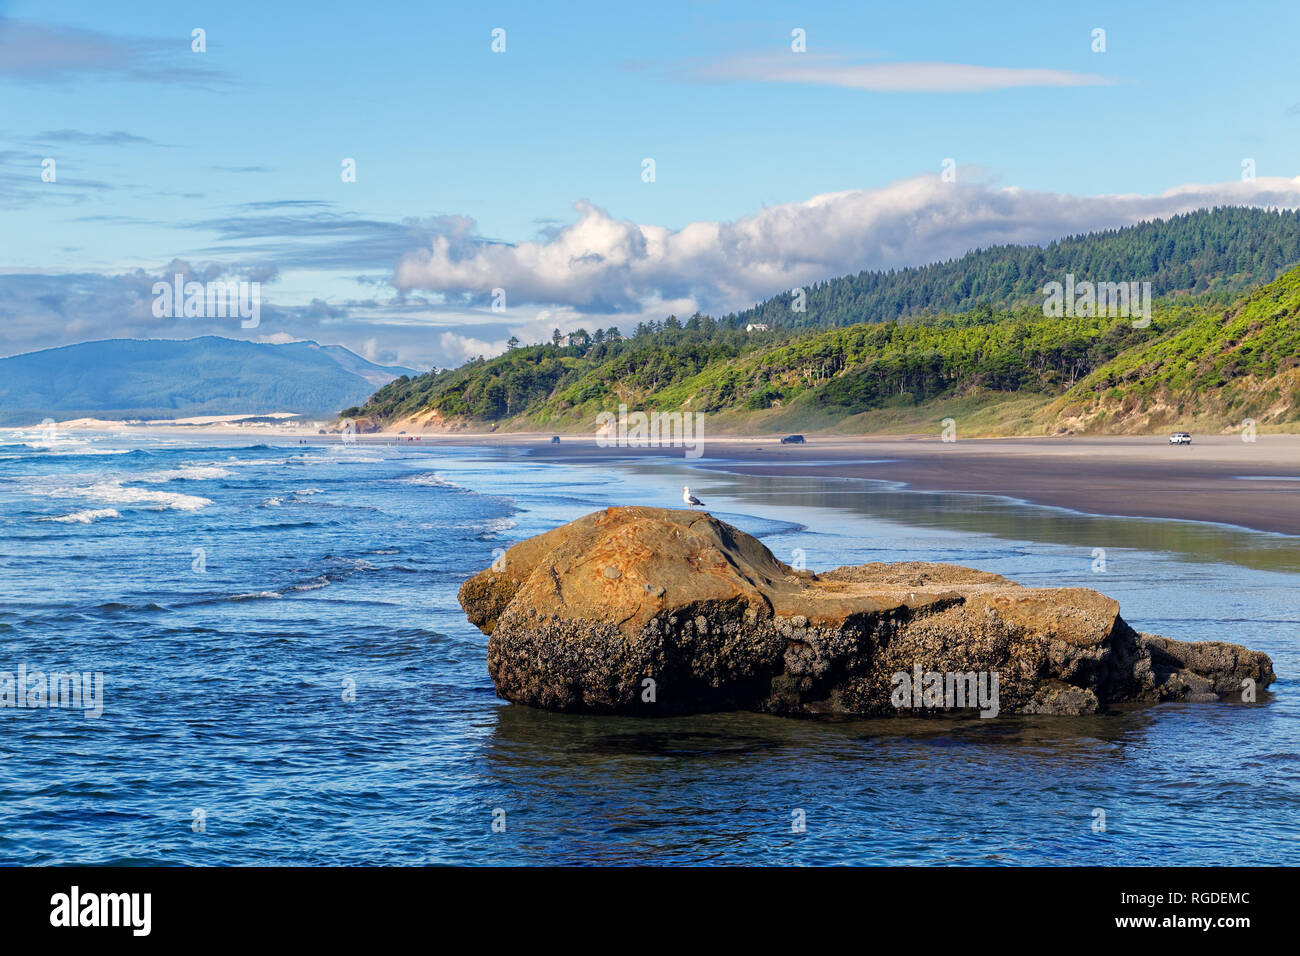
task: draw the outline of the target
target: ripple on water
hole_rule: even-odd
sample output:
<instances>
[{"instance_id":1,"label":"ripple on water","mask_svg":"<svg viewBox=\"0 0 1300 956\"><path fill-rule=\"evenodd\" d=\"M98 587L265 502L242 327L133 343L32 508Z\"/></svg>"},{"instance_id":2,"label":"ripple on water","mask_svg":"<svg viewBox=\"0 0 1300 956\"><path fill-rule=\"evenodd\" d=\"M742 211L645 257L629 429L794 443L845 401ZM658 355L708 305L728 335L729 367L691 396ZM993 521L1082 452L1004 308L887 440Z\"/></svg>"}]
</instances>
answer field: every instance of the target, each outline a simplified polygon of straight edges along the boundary
<instances>
[{"instance_id":1,"label":"ripple on water","mask_svg":"<svg viewBox=\"0 0 1300 956\"><path fill-rule=\"evenodd\" d=\"M49 454L9 443L0 488L0 670L73 668L104 673L105 713L0 708L0 863L123 865L529 863L610 864L658 863L1229 864L1251 846L1251 862L1300 864L1300 754L1296 750L1300 557L1294 544L1223 530L1107 519L821 480L724 476L655 461L634 469L492 460L476 449L406 449L351 455L263 443L249 448L159 447L140 454ZM683 483L787 560L798 547L814 570L867 560L936 559L979 566L1040 585L1095 587L1115 595L1134 624L1185 639L1233 638L1272 654L1281 681L1254 705L1175 705L1074 720L795 720L735 713L646 720L540 713L500 702L485 671L486 637L466 623L455 598L461 582L504 546L611 503L675 501ZM115 502L47 498L58 487L148 496ZM84 521L33 520L111 507L120 515ZM167 507L168 493L204 498L202 508ZM1093 547L1107 547L1107 575L1092 573ZM491 832L494 808L508 813L507 832ZM204 811L206 833L191 831L194 810ZM1106 812L1106 832L1093 832L1094 811Z\"/></svg>"}]
</instances>

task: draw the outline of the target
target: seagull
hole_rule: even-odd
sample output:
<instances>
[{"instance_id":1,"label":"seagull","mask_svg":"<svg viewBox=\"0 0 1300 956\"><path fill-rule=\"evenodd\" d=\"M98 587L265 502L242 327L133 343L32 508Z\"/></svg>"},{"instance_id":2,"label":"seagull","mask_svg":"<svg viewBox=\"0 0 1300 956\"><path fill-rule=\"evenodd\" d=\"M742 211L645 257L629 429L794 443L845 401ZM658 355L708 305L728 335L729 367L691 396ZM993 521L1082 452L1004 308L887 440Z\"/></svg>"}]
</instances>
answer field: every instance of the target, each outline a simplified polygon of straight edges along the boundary
<instances>
[{"instance_id":1,"label":"seagull","mask_svg":"<svg viewBox=\"0 0 1300 956\"><path fill-rule=\"evenodd\" d=\"M703 506L703 502L691 494L688 486L683 486L683 501L693 509L694 506Z\"/></svg>"}]
</instances>

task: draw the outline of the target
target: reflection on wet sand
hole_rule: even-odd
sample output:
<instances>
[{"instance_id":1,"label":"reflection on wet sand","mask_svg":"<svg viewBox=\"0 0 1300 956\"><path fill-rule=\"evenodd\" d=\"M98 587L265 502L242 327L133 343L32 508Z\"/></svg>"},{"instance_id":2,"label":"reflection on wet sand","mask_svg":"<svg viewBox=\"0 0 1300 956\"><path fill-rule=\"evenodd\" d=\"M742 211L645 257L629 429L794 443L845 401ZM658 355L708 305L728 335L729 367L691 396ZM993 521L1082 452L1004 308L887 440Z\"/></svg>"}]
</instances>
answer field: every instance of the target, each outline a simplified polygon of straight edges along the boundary
<instances>
[{"instance_id":1,"label":"reflection on wet sand","mask_svg":"<svg viewBox=\"0 0 1300 956\"><path fill-rule=\"evenodd\" d=\"M1272 534L1211 523L1092 515L987 495L899 490L897 483L859 479L738 475L710 472L711 492L758 504L778 501L782 508L837 509L913 527L986 534L1004 539L1059 544L1087 550L1096 547L1172 553L1197 562L1228 562L1257 570L1300 573L1300 537ZM656 463L641 466L649 471L672 470Z\"/></svg>"}]
</instances>

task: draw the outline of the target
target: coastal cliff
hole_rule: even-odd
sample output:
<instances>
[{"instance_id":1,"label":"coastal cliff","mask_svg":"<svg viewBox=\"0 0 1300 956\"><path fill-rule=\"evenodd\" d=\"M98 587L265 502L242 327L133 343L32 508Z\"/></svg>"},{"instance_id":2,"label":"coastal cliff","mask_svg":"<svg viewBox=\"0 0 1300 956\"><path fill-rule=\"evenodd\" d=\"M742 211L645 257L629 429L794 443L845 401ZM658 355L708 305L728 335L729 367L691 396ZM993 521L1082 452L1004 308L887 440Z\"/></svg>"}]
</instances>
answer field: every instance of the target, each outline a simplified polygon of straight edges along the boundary
<instances>
[{"instance_id":1,"label":"coastal cliff","mask_svg":"<svg viewBox=\"0 0 1300 956\"><path fill-rule=\"evenodd\" d=\"M782 564L759 540L703 512L620 506L597 512L511 547L495 565L464 582L458 598L469 620L489 635L488 666L499 696L518 703L559 711L652 716L740 708L786 715L926 716L975 707L985 716L1010 713L1072 715L1096 713L1117 704L1250 699L1274 680L1271 660L1264 654L1222 642L1186 643L1136 631L1121 618L1117 601L1089 589L1027 588L995 574L952 565L912 562L844 567L818 574Z\"/></svg>"}]
</instances>

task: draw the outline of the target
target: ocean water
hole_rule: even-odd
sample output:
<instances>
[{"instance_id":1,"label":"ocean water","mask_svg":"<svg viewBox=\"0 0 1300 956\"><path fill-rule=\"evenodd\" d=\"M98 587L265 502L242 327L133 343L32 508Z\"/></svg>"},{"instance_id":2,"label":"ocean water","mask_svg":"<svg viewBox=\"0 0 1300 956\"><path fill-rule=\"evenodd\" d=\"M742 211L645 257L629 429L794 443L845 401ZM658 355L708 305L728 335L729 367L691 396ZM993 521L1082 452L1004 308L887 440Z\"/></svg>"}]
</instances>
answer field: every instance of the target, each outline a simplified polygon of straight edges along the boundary
<instances>
[{"instance_id":1,"label":"ocean water","mask_svg":"<svg viewBox=\"0 0 1300 956\"><path fill-rule=\"evenodd\" d=\"M315 445L275 440L0 433L0 671L102 673L102 710L0 707L0 864L1168 864L1300 864L1300 539L1203 524L1092 517L989 497L911 493L880 483L808 477L756 478L709 471L710 460L547 465L520 451L402 445ZM1183 639L1230 639L1271 654L1280 680L1254 704L1169 705L1083 719L793 720L741 713L649 720L552 715L497 699L485 669L486 637L466 622L455 599L459 584L511 543L610 504L678 504L685 483L719 516L757 535L783 559L818 569L871 560L942 560L993 570L1028 584L1095 587L1117 597L1135 627Z\"/></svg>"}]
</instances>

